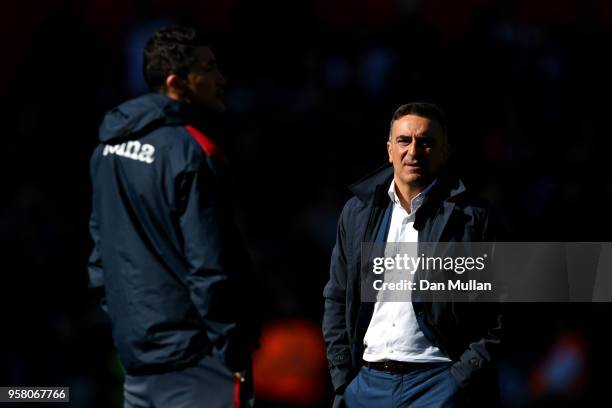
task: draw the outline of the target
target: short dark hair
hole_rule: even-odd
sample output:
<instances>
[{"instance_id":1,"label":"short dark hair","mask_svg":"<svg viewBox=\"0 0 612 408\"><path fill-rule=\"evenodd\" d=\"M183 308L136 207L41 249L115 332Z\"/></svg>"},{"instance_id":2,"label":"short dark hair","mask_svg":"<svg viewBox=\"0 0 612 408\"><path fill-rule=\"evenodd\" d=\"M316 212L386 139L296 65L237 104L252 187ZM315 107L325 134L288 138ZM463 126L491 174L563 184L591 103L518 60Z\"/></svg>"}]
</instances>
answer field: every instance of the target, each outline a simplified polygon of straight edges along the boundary
<instances>
[{"instance_id":1,"label":"short dark hair","mask_svg":"<svg viewBox=\"0 0 612 408\"><path fill-rule=\"evenodd\" d=\"M397 108L391 119L390 127L392 127L394 122L400 118L407 115L414 115L426 118L431 120L435 120L441 127L444 135L445 140L448 140L447 135L447 124L445 115L441 108L434 103L424 102L410 102Z\"/></svg>"},{"instance_id":2,"label":"short dark hair","mask_svg":"<svg viewBox=\"0 0 612 408\"><path fill-rule=\"evenodd\" d=\"M165 82L167 77L172 74L185 78L197 60L194 54L194 50L198 47L209 46L201 32L194 28L188 27L173 26L161 28L153 34L147 43L144 52L144 61L143 65L145 81L151 90L159 92L165 89Z\"/></svg>"}]
</instances>

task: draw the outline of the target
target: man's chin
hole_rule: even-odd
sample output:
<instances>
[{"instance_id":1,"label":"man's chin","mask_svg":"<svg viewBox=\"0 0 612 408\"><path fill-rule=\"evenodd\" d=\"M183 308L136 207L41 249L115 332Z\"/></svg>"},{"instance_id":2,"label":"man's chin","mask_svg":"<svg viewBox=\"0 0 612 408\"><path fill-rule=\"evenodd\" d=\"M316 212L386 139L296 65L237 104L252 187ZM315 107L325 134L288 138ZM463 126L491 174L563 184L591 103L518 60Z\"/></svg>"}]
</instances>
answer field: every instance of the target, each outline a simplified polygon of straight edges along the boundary
<instances>
[{"instance_id":1,"label":"man's chin","mask_svg":"<svg viewBox=\"0 0 612 408\"><path fill-rule=\"evenodd\" d=\"M424 177L422 174L418 173L411 173L407 175L402 175L400 178L401 181L406 184L417 184L423 181L424 181Z\"/></svg>"}]
</instances>

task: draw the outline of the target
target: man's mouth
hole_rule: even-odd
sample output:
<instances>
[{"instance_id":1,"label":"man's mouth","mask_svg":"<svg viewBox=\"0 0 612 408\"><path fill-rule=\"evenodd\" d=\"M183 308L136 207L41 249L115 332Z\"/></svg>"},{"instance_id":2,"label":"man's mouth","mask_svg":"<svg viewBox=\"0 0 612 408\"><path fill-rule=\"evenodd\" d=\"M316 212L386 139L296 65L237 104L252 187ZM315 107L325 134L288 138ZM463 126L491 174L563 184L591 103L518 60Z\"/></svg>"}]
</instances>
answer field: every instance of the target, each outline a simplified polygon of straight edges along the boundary
<instances>
[{"instance_id":1,"label":"man's mouth","mask_svg":"<svg viewBox=\"0 0 612 408\"><path fill-rule=\"evenodd\" d=\"M420 174L423 170L423 165L424 164L416 162L418 163L404 163L403 165L406 170L410 173L418 173Z\"/></svg>"}]
</instances>

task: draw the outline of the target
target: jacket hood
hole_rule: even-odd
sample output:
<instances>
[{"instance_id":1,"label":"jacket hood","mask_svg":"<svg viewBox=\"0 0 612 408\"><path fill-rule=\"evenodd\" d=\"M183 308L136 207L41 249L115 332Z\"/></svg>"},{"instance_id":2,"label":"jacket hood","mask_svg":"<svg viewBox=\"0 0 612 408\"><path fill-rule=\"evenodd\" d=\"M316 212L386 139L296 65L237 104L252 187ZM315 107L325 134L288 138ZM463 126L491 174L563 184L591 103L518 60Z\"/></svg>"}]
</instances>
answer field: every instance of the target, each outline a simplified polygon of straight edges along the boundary
<instances>
[{"instance_id":1,"label":"jacket hood","mask_svg":"<svg viewBox=\"0 0 612 408\"><path fill-rule=\"evenodd\" d=\"M155 94L151 93L125 102L106 113L99 130L99 140L104 143L116 143L122 140L137 138L160 126L172 124L187 124L184 111L185 109L182 104L159 94Z\"/></svg>"},{"instance_id":2,"label":"jacket hood","mask_svg":"<svg viewBox=\"0 0 612 408\"><path fill-rule=\"evenodd\" d=\"M385 164L351 185L349 188L361 201L366 202L373 199L379 199L387 196L387 189L393 178L393 168L391 164ZM430 196L435 196L448 200L453 200L458 196L466 192L466 188L463 182L458 178L453 176L454 172L447 167L442 169L438 177L439 181L434 188Z\"/></svg>"},{"instance_id":3,"label":"jacket hood","mask_svg":"<svg viewBox=\"0 0 612 408\"><path fill-rule=\"evenodd\" d=\"M368 174L349 186L349 190L364 202L373 196L379 186L384 186L388 187L393 177L393 167L389 164L385 164Z\"/></svg>"}]
</instances>

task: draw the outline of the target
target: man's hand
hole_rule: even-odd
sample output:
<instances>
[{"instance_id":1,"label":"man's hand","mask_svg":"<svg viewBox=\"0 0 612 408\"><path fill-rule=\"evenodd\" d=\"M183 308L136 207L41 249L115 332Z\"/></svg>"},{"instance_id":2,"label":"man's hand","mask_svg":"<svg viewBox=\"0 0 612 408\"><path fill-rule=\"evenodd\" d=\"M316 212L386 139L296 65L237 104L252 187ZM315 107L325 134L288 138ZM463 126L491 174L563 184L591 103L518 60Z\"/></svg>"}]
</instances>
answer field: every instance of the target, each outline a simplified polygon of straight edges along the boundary
<instances>
[{"instance_id":1,"label":"man's hand","mask_svg":"<svg viewBox=\"0 0 612 408\"><path fill-rule=\"evenodd\" d=\"M238 381L242 382L245 382L246 370L244 370L239 372L235 372L233 373L234 379L240 380Z\"/></svg>"}]
</instances>

